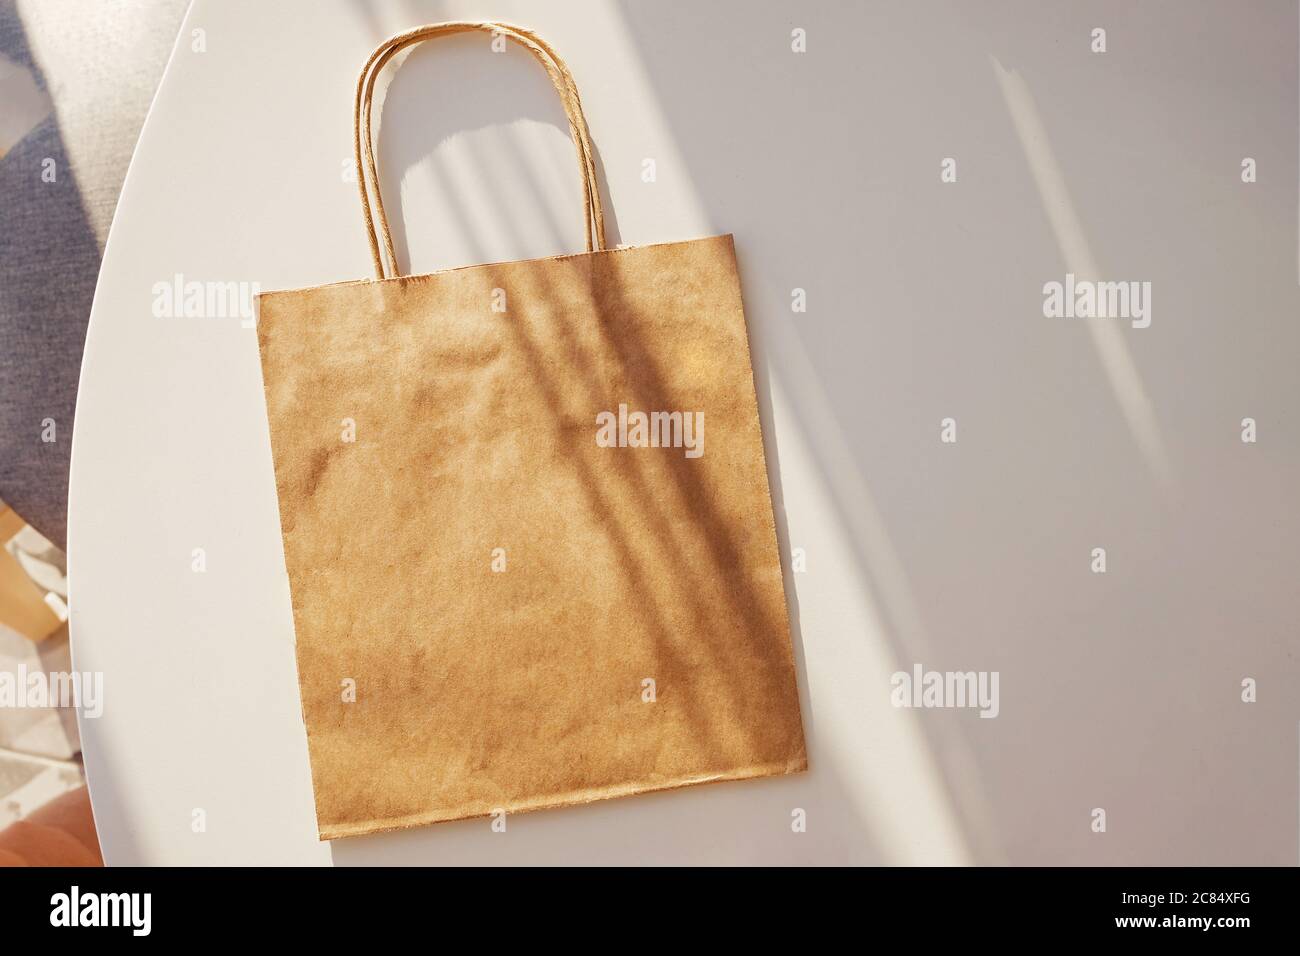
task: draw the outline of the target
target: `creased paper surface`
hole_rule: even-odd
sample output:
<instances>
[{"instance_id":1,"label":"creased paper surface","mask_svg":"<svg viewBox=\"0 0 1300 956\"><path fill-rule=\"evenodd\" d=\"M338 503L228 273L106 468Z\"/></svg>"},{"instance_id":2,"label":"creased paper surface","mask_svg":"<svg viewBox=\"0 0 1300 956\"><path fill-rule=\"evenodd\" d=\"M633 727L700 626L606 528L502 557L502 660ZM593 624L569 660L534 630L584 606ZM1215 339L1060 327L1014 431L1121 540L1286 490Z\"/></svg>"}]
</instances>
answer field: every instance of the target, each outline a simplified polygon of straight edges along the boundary
<instances>
[{"instance_id":1,"label":"creased paper surface","mask_svg":"<svg viewBox=\"0 0 1300 956\"><path fill-rule=\"evenodd\" d=\"M733 244L725 237L467 268L426 276L348 283L261 296L258 332L296 634L298 669L321 838L561 805L703 782L801 771L806 761L785 600ZM685 448L598 444L598 415L623 411L703 413L698 457Z\"/></svg>"}]
</instances>

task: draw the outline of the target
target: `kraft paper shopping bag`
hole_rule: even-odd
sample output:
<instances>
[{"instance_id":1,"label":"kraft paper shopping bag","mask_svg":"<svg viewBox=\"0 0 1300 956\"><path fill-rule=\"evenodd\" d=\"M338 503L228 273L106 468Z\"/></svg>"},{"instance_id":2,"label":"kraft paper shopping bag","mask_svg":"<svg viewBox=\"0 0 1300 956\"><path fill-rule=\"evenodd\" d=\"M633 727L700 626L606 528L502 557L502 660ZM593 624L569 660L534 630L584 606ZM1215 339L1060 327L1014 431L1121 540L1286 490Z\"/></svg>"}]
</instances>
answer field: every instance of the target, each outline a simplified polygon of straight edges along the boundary
<instances>
[{"instance_id":1,"label":"kraft paper shopping bag","mask_svg":"<svg viewBox=\"0 0 1300 956\"><path fill-rule=\"evenodd\" d=\"M590 139L572 75L547 44L527 29L498 23L458 22L423 27L389 39L372 54L357 84L355 134L361 198L377 278L261 295L258 330L286 561L292 596L299 678L321 838L563 805L685 785L802 771L806 760L784 591L732 238L725 236L618 250L607 249ZM376 75L397 52L423 39L472 30L494 32L523 45L545 67L568 113L584 186L586 253L537 260L480 265L423 276L398 276L376 171L369 112Z\"/></svg>"}]
</instances>

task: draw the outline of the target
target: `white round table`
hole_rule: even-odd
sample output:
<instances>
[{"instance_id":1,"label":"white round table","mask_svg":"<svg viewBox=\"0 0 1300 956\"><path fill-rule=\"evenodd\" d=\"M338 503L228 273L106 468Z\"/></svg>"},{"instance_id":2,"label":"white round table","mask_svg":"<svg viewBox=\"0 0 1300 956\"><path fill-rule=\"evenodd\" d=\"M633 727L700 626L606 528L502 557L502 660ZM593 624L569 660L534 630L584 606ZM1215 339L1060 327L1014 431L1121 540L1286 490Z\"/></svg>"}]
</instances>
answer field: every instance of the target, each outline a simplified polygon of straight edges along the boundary
<instances>
[{"instance_id":1,"label":"white round table","mask_svg":"<svg viewBox=\"0 0 1300 956\"><path fill-rule=\"evenodd\" d=\"M1297 663L1294 655L1297 455L1295 93L1295 9L1152 17L1121 4L1104 11L1111 52L1089 52L1090 22L1026 5L1014 16L963 5L844 5L477 2L301 5L199 0L192 5L136 151L107 244L87 341L73 444L69 544L74 665L105 674L104 716L81 721L88 780L108 864L1294 862ZM383 37L426 21L490 17L532 25L565 56L580 86L607 189L613 241L637 244L735 232L792 614L812 771L799 777L710 786L511 818L504 835L480 820L325 844L317 841L256 339L237 293L367 277L370 267L350 165L352 85L365 56ZM380 160L401 254L414 271L577 250L581 240L577 173L560 106L538 66L519 50L494 55L485 36L425 44L398 69L381 109ZM1099 345L1084 322L1043 317L1042 284L1088 264L1155 285L1152 327L1116 324ZM1000 673L999 715L893 707L890 675L922 668ZM194 283L205 293L189 310L167 291ZM1240 182L1240 157L1259 157L1260 182ZM1239 420L1258 418L1260 442L1241 443ZM1259 703L1240 702L1240 680L1259 678ZM1097 546L1109 552L1105 576L1089 569ZM1089 828L1096 807L1109 813L1108 834ZM943 181L944 158L956 158L957 182ZM1217 37L1210 74L1203 36Z\"/></svg>"}]
</instances>

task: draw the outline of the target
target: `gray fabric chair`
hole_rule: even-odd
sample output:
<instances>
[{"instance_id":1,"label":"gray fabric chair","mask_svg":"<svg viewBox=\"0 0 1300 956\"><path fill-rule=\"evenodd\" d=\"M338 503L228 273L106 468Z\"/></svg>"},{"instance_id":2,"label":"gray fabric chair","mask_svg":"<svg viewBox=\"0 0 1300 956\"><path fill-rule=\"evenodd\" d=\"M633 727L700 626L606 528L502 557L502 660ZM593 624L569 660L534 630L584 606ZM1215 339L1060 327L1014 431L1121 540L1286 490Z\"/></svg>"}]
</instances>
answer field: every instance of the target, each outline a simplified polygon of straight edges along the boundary
<instances>
[{"instance_id":1,"label":"gray fabric chair","mask_svg":"<svg viewBox=\"0 0 1300 956\"><path fill-rule=\"evenodd\" d=\"M88 317L107 230L137 137L187 5L186 0L146 0L128 5L89 5L69 0L50 0L24 7L25 23L12 0L1 0L0 5L0 55L7 61L10 80L43 89L53 109L20 137L0 159L0 403L0 497L59 547L65 547L68 474L76 392ZM24 120L2 111L18 109L11 97L0 96L0 126L22 133ZM52 52L48 59L71 75L47 76L40 52ZM55 181L42 179L52 159Z\"/></svg>"}]
</instances>

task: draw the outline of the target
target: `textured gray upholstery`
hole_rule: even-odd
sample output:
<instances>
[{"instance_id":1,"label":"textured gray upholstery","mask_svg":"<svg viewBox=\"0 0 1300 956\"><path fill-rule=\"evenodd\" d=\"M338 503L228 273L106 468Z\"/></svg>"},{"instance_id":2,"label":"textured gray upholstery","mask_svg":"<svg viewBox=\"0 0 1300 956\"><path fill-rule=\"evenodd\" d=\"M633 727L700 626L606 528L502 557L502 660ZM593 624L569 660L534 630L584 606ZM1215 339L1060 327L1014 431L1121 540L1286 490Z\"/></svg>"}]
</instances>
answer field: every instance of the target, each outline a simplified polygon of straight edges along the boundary
<instances>
[{"instance_id":1,"label":"textured gray upholstery","mask_svg":"<svg viewBox=\"0 0 1300 956\"><path fill-rule=\"evenodd\" d=\"M21 7L26 23L12 0L0 0L0 55L10 64L28 71L53 100L54 109L0 158L0 383L0 496L57 545L65 547L68 474L76 391L87 322L106 232L138 134L187 4L182 0L153 0L125 5L75 4L59 0ZM75 63L76 77L49 76L40 50L60 54L49 58L57 64ZM40 174L46 159L54 160L57 180L45 183ZM82 134L70 145L67 133L71 123ZM47 419L54 420L53 442L48 439Z\"/></svg>"}]
</instances>

